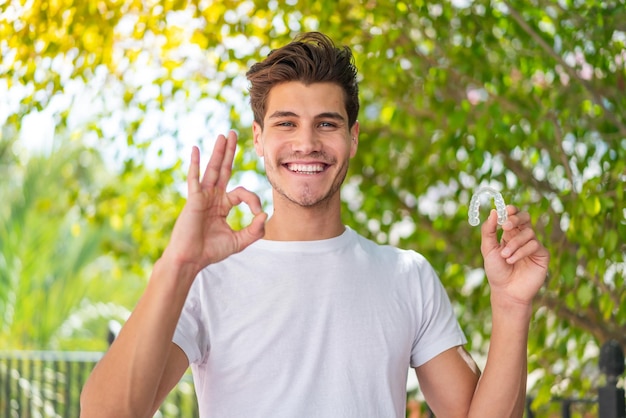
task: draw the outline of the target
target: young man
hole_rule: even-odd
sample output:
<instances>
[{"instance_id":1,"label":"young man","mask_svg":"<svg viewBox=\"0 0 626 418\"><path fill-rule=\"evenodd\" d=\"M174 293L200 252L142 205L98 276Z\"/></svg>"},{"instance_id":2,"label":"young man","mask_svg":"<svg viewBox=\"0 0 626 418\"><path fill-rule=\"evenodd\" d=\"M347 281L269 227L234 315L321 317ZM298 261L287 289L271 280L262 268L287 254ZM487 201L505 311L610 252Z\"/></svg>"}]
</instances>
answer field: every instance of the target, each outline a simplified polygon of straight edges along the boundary
<instances>
[{"instance_id":1,"label":"young man","mask_svg":"<svg viewBox=\"0 0 626 418\"><path fill-rule=\"evenodd\" d=\"M256 195L242 188L226 191L236 146L236 135L219 136L204 175L199 179L199 150L193 149L188 179L188 200L175 225L169 245L155 265L147 289L114 344L94 370L82 393L82 414L86 417L150 417L191 364L202 417L404 417L407 371L414 367L427 402L438 417L514 417L523 415L526 377L526 347L532 300L545 278L549 255L535 237L528 214L508 206L508 220L498 243L495 210L483 224L481 249L490 286L493 317L492 338L483 376L462 346L466 342L442 285L428 262L419 254L373 243L341 224L339 190L358 145L358 90L352 56L349 48L336 48L326 36L311 32L275 52L249 70L251 102L255 117L253 129L255 150L263 159L273 191L273 214L268 220ZM255 215L249 227L233 232L225 220L233 206L246 203Z\"/></svg>"}]
</instances>

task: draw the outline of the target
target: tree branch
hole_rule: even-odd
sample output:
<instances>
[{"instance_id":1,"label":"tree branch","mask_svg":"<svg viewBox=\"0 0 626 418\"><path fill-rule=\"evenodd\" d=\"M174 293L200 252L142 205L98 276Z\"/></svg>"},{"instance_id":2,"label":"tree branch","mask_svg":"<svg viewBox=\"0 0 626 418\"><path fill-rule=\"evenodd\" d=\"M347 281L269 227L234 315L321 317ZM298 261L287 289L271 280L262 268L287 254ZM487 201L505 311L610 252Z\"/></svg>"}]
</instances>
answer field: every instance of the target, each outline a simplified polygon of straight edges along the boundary
<instances>
[{"instance_id":1,"label":"tree branch","mask_svg":"<svg viewBox=\"0 0 626 418\"><path fill-rule=\"evenodd\" d=\"M559 156L562 164L567 174L571 187L571 192L576 196L577 194L574 185L575 185L574 176L573 172L571 168L563 146L563 133L559 124L556 116L553 112L549 112L548 117L553 123L555 135L555 139L559 147Z\"/></svg>"},{"instance_id":2,"label":"tree branch","mask_svg":"<svg viewBox=\"0 0 626 418\"><path fill-rule=\"evenodd\" d=\"M542 293L537 296L539 304L547 308L554 313L557 317L565 320L569 323L593 335L596 340L601 343L613 339L619 342L622 346L626 345L626 337L622 328L613 324L608 321L601 321L596 318L596 313L589 310L575 312L566 307L558 297L554 297L547 293Z\"/></svg>"}]
</instances>

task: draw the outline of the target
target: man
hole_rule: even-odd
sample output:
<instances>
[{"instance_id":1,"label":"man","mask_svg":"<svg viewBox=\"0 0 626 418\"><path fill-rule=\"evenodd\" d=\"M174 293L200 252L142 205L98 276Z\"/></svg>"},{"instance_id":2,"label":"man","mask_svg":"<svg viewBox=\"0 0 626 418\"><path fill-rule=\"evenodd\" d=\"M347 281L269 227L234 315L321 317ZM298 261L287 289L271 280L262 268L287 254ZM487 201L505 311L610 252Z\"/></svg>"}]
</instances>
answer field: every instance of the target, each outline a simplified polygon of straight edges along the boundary
<instances>
[{"instance_id":1,"label":"man","mask_svg":"<svg viewBox=\"0 0 626 418\"><path fill-rule=\"evenodd\" d=\"M510 206L499 243L495 210L483 224L481 249L490 286L493 318L491 343L483 376L463 347L465 340L443 288L428 262L415 252L374 244L341 223L339 190L358 145L358 86L350 49L337 47L320 33L309 33L273 53L248 71L254 120L253 130L255 150L263 160L273 192L273 214L268 220L256 195L240 187L226 192L236 146L236 135L219 136L203 177L199 179L199 150L193 149L188 178L188 200L175 225L169 245L156 263L146 291L113 345L91 374L82 394L82 416L151 417L191 363L202 417L404 417L407 370L414 368L428 404L438 417L514 417L523 415L526 377L526 345L533 298L545 279L549 256L532 231L529 215ZM249 227L233 232L225 220L233 206L246 203L254 215Z\"/></svg>"}]
</instances>

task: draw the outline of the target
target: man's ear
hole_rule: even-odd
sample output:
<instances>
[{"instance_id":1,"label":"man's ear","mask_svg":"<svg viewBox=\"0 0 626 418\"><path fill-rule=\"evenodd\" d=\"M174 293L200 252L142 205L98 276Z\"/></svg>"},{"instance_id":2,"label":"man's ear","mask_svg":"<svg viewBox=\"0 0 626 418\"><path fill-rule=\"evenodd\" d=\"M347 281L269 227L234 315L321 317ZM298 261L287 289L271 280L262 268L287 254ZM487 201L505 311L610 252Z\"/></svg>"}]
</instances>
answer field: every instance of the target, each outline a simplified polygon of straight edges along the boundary
<instances>
[{"instance_id":1,"label":"man's ear","mask_svg":"<svg viewBox=\"0 0 626 418\"><path fill-rule=\"evenodd\" d=\"M262 140L261 138L263 129L262 128L258 122L254 121L253 124L253 139L255 150L257 154L260 157L264 157Z\"/></svg>"},{"instance_id":2,"label":"man's ear","mask_svg":"<svg viewBox=\"0 0 626 418\"><path fill-rule=\"evenodd\" d=\"M359 123L360 122L356 121L350 130L351 138L350 156L351 158L355 156L358 148Z\"/></svg>"}]
</instances>

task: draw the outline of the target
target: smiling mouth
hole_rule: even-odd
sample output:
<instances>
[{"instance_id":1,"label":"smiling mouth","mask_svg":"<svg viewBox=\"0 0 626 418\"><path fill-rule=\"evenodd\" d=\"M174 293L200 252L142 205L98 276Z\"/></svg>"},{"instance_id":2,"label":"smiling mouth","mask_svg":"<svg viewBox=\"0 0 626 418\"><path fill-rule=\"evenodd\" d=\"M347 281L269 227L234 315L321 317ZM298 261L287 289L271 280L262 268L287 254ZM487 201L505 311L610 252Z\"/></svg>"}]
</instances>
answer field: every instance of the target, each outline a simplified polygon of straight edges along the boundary
<instances>
[{"instance_id":1,"label":"smiling mouth","mask_svg":"<svg viewBox=\"0 0 626 418\"><path fill-rule=\"evenodd\" d=\"M308 164L304 164L288 163L284 165L289 171L300 174L314 174L322 172L326 169L327 165L322 163Z\"/></svg>"}]
</instances>

